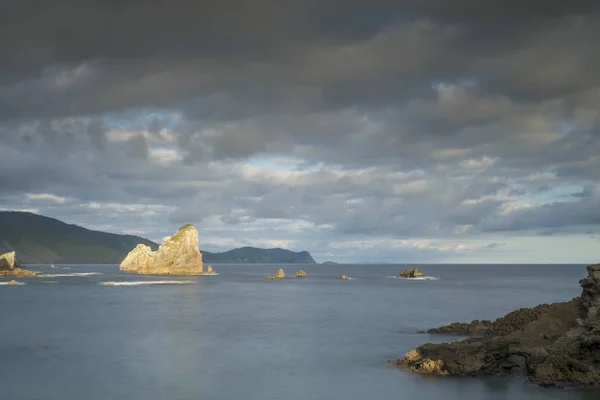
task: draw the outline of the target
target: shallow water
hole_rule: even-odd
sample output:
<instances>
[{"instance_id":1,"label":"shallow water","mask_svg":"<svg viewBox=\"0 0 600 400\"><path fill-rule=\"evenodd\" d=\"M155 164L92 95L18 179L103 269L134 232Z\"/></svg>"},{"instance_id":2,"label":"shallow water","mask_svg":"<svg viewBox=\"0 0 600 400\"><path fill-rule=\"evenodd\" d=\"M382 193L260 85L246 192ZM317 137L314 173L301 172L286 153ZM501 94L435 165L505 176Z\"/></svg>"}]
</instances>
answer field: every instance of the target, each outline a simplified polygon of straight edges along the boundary
<instances>
[{"instance_id":1,"label":"shallow water","mask_svg":"<svg viewBox=\"0 0 600 400\"><path fill-rule=\"evenodd\" d=\"M598 393L537 388L519 379L432 378L406 373L386 364L386 360L400 357L407 351L427 341L446 341L453 338L420 334L416 332L460 320L493 319L515 309L547 302L566 301L580 294L578 280L585 276L585 266L503 265L434 265L418 267L437 280L410 280L393 278L405 266L383 265L302 265L309 277L269 281L262 276L275 273L279 265L214 265L219 276L187 277L157 277L120 273L116 265L72 265L72 273L96 273L100 275L54 276L50 285L47 278L19 278L26 286L0 286L1 323L0 328L0 398L8 400L135 399L415 399L598 399ZM31 266L36 272L53 273L48 266ZM283 266L287 276L293 276L298 266ZM159 281L183 281L187 284L170 284ZM354 280L339 280L344 272Z\"/></svg>"}]
</instances>

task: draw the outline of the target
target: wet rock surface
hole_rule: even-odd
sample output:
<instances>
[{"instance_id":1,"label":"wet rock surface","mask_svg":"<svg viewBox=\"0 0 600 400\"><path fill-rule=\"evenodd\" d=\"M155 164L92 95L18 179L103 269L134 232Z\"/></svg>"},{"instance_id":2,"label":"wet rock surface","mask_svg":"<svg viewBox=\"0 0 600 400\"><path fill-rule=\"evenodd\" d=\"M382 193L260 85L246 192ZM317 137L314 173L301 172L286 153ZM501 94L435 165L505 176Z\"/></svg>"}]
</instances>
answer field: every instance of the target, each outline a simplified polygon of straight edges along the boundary
<instances>
[{"instance_id":1,"label":"wet rock surface","mask_svg":"<svg viewBox=\"0 0 600 400\"><path fill-rule=\"evenodd\" d=\"M568 386L600 386L600 317L598 313L600 306L600 264L587 266L588 277L580 281L583 290L581 296L568 302L545 304L532 308L520 309L494 321L473 321L469 323L458 323L430 330L429 333L479 335L461 341L437 344L428 343L406 353L404 358L389 362L407 370L431 375L470 376L502 376L518 374L526 374L532 381L545 386L563 387Z\"/></svg>"}]
</instances>

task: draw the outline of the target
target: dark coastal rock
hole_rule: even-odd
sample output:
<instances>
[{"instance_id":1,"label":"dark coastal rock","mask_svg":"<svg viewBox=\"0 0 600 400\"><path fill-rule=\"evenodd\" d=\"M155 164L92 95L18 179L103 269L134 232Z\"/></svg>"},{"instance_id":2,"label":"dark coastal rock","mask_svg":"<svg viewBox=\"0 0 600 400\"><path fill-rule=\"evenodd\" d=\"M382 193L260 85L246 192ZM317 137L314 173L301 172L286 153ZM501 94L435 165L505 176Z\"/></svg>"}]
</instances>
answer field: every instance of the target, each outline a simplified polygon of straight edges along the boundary
<instances>
[{"instance_id":1,"label":"dark coastal rock","mask_svg":"<svg viewBox=\"0 0 600 400\"><path fill-rule=\"evenodd\" d=\"M415 278L422 277L425 275L416 268L413 269L408 269L401 272L400 273L398 276L398 277L405 278Z\"/></svg>"},{"instance_id":2,"label":"dark coastal rock","mask_svg":"<svg viewBox=\"0 0 600 400\"><path fill-rule=\"evenodd\" d=\"M505 335L516 330L521 329L527 324L539 318L539 316L547 312L551 306L548 303L531 308L521 308L493 321L483 320L475 320L469 323L453 323L449 325L431 329L426 333L435 334L447 334L471 336L490 336Z\"/></svg>"},{"instance_id":3,"label":"dark coastal rock","mask_svg":"<svg viewBox=\"0 0 600 400\"><path fill-rule=\"evenodd\" d=\"M526 374L533 381L545 386L600 386L600 319L598 313L600 302L600 265L591 265L587 267L588 277L580 281L583 291L581 296L568 302L541 305L534 308L520 309L494 321L474 321L468 324L453 324L429 331L430 333L477 334L483 336L450 343L432 344L428 343L406 353L403 359L389 361L408 370L425 374L459 376L498 376L518 374Z\"/></svg>"},{"instance_id":4,"label":"dark coastal rock","mask_svg":"<svg viewBox=\"0 0 600 400\"><path fill-rule=\"evenodd\" d=\"M14 251L0 255L0 277L33 277L37 276L37 273L23 268L17 263L16 254Z\"/></svg>"}]
</instances>

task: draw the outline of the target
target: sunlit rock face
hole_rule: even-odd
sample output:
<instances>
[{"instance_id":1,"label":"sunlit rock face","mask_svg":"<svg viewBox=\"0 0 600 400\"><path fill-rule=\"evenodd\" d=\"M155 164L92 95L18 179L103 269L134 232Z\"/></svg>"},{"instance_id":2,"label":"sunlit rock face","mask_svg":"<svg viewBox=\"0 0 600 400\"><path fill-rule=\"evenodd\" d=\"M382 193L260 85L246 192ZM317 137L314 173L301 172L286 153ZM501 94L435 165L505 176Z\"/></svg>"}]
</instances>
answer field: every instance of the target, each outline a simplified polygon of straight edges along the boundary
<instances>
[{"instance_id":1,"label":"sunlit rock face","mask_svg":"<svg viewBox=\"0 0 600 400\"><path fill-rule=\"evenodd\" d=\"M0 255L0 277L6 277L10 276L19 277L34 277L37 275L35 272L22 268L17 262L16 253L13 251Z\"/></svg>"},{"instance_id":2,"label":"sunlit rock face","mask_svg":"<svg viewBox=\"0 0 600 400\"><path fill-rule=\"evenodd\" d=\"M148 246L141 244L135 247L126 257L120 265L120 271L135 272L142 274L155 274L160 275L164 274L183 275L204 275L202 255L198 247L198 231L193 225L188 224L181 227L174 235L164 238L157 251L153 252Z\"/></svg>"}]
</instances>

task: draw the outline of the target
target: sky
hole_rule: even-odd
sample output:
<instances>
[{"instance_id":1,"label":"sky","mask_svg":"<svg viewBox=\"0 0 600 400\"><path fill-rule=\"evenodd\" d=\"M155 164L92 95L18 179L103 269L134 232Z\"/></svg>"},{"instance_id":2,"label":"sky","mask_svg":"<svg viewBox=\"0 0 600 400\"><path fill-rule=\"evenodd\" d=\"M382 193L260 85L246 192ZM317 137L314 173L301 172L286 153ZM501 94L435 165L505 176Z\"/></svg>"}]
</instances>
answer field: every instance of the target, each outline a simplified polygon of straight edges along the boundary
<instances>
[{"instance_id":1,"label":"sky","mask_svg":"<svg viewBox=\"0 0 600 400\"><path fill-rule=\"evenodd\" d=\"M30 211L93 229L138 235L159 241L187 222L198 227L201 250L218 251L244 246L309 250L317 261L421 263L600 263L600 46L600 2L573 0L488 1L286 0L188 1L82 0L4 1L0 24L0 209Z\"/></svg>"}]
</instances>

